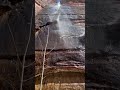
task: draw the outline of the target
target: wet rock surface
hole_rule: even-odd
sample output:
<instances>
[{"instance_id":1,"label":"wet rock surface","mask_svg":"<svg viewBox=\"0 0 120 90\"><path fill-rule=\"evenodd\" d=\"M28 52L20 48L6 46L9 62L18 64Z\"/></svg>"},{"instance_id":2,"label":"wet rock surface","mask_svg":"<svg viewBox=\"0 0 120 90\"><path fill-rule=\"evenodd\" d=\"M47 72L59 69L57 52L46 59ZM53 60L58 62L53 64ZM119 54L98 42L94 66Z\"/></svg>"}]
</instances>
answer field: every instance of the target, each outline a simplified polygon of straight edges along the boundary
<instances>
[{"instance_id":1,"label":"wet rock surface","mask_svg":"<svg viewBox=\"0 0 120 90\"><path fill-rule=\"evenodd\" d=\"M35 40L35 45L36 53L40 51L39 55L36 56L36 58L37 62L42 62L42 54L43 54L42 50L44 50L46 42L48 31L49 28L49 35L47 47L47 53L48 53L47 57L49 57L46 62L48 66L76 66L77 64L83 66L84 66L85 62L85 53L84 46L85 28L84 24L85 14L85 7L84 3L81 3L81 0L79 2L79 3L74 4L76 3L73 1L70 2L72 3L67 5L64 1L61 1L62 4L59 10L58 11L60 12L57 12L56 7L57 4L53 3L47 6L46 6L41 10L37 12L36 17L36 29L38 29L38 30L35 35L36 36ZM40 26L45 25L46 25L47 22L51 22L51 23L58 18L58 17L60 13L60 17L59 18L61 23L62 20L62 25L63 26L59 27L59 21L58 21L52 25L44 26L43 28L39 28ZM65 32L67 34L60 35L60 32L63 33ZM65 35L67 39L60 37L63 37ZM84 25L81 25L81 21L83 21L82 24ZM66 25L68 25L67 28L66 27L65 29ZM66 42L68 42L67 44L66 46ZM37 7L36 10L38 10ZM83 36L80 35L82 34ZM55 13L56 12L58 13ZM40 61L39 60L40 58Z\"/></svg>"},{"instance_id":2,"label":"wet rock surface","mask_svg":"<svg viewBox=\"0 0 120 90\"><path fill-rule=\"evenodd\" d=\"M35 45L36 50L40 50L43 49L46 43L47 34L49 29L49 42L47 48L48 49L53 49L51 48L58 49L67 49L80 48L84 49L84 45L85 29L84 23L85 15L85 8L84 4L80 5L79 4L75 6L73 5L61 5L61 6L58 11L57 8L58 10L57 4L53 3L48 6L44 7L36 16L36 29L38 29L38 32L36 32L36 40ZM55 22L56 20L56 23L53 23L49 25L45 24L48 22ZM56 19L59 18L59 21ZM80 22L81 24L79 24ZM81 22L82 20L82 23ZM44 27L41 27L42 26Z\"/></svg>"},{"instance_id":3,"label":"wet rock surface","mask_svg":"<svg viewBox=\"0 0 120 90\"><path fill-rule=\"evenodd\" d=\"M57 5L55 2L55 0L51 0L51 4L50 1L48 6L46 2L46 6L42 8L39 12L36 12L36 29L35 40L36 38L35 45L36 43L35 47L36 51L35 50L36 64L36 90L39 90L40 86L38 85L40 85L39 81L41 80L41 74L43 66L43 56L45 48L48 32L49 29L49 33L48 44L46 50L44 68L44 75L43 86L43 90L55 90L53 89L64 90L68 89L71 90L84 90L85 88L84 82L85 66L85 51L84 42L85 36L84 34L85 30L85 26L84 22L85 16L84 9L85 11L84 3L74 3L78 1L72 0L71 1L71 3L67 3L70 1L65 0L61 0L61 4L62 4L60 8L57 13ZM56 21L59 20L61 21Z\"/></svg>"}]
</instances>

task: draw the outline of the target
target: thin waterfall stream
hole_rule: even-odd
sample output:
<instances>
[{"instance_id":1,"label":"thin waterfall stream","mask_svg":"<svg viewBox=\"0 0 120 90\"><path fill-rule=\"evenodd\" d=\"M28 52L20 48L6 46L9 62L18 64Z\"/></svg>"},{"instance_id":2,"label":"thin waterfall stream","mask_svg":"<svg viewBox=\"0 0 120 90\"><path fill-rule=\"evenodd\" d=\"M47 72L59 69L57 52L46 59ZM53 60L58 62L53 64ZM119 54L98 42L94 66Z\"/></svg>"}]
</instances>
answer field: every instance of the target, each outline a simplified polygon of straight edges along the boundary
<instances>
[{"instance_id":1,"label":"thin waterfall stream","mask_svg":"<svg viewBox=\"0 0 120 90\"><path fill-rule=\"evenodd\" d=\"M51 4L45 7L42 11L40 15L43 25L47 23L45 22L50 22L49 28L50 26L50 32L49 43L47 49L51 49L55 47L54 46L52 42L57 42L57 44L55 48L58 49L73 49L73 48L75 49L80 48L84 49L84 45L83 42L80 42L84 40L82 40L85 36L85 28L81 26L77 26L72 23L71 19L76 18L78 18L77 14L76 16L75 14L71 7L66 5L61 4L60 0L55 1L58 3L54 4ZM47 33L45 32L47 31L46 28L41 28L43 32L41 33L40 31L39 35L40 33L39 37L40 37L42 41L40 44L39 39L38 42L36 38L37 45L36 43L36 49L41 49L41 44L42 43L43 47L45 45L45 41L43 40L46 40L45 37Z\"/></svg>"}]
</instances>

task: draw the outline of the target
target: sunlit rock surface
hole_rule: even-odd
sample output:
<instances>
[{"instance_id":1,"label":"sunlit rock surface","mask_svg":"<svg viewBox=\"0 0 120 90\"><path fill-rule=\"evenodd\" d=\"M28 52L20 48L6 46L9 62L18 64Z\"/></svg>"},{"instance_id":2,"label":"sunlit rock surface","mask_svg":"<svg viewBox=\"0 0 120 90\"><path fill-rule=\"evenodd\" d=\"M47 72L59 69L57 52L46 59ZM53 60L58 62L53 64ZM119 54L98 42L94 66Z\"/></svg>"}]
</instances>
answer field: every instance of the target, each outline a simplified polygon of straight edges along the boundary
<instances>
[{"instance_id":1,"label":"sunlit rock surface","mask_svg":"<svg viewBox=\"0 0 120 90\"><path fill-rule=\"evenodd\" d=\"M73 90L85 90L85 83L84 85L85 79L85 52L85 44L84 46L85 32L85 7L84 3L80 0L71 0L69 1L65 0L61 0L61 6L58 6L55 2L55 0L51 0L51 2L46 3L44 7L38 12L36 12L36 21L35 46L36 52L35 50L36 64L36 90L39 90L40 86L41 75L42 69L43 59L43 55L47 39L48 34L49 34L47 47L46 50L47 50L46 55L45 62L43 86L43 90L68 90L66 89Z\"/></svg>"},{"instance_id":2,"label":"sunlit rock surface","mask_svg":"<svg viewBox=\"0 0 120 90\"><path fill-rule=\"evenodd\" d=\"M49 29L49 40L48 44L47 49L53 49L51 48L58 49L75 49L79 48L84 49L84 43L85 31L85 27L81 25L75 25L75 20L84 20L84 5L78 7L74 6L72 6L62 5L59 9L57 5L58 4L52 4L54 5L47 6L43 9L42 10L36 17L36 28L41 30L37 32L36 33L36 41L35 46L36 44L36 50L40 50L44 48L45 47L48 31ZM40 28L40 26L44 25L48 22L52 22L54 23L53 24ZM53 22L55 22L56 20L56 23ZM81 9L82 7L82 11Z\"/></svg>"}]
</instances>

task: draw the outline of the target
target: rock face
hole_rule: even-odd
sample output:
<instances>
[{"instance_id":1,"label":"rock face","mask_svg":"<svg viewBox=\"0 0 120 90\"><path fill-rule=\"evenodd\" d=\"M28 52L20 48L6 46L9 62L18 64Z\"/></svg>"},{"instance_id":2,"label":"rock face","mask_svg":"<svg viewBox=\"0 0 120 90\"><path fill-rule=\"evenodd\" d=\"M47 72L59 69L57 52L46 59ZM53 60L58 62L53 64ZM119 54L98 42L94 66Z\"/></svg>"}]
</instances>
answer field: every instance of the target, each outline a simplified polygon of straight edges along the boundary
<instances>
[{"instance_id":1,"label":"rock face","mask_svg":"<svg viewBox=\"0 0 120 90\"><path fill-rule=\"evenodd\" d=\"M87 39L86 44L88 46L85 46L92 49L90 50L101 50L99 49L103 50L104 48L104 50L109 48L109 49L111 48L113 52L116 51L120 52L119 51L119 40L118 36L120 32L119 31L119 22L120 18L119 20L120 11L119 13L120 7L119 9L120 4L119 4L120 2L117 0L106 0L105 2L103 1L98 1L96 2L93 0L90 1L88 0L85 2L87 3L86 10L87 10L86 15L87 15L86 18L86 25L89 26L85 28L87 28L86 33L87 34L86 37ZM92 7L94 8L89 8Z\"/></svg>"},{"instance_id":2,"label":"rock face","mask_svg":"<svg viewBox=\"0 0 120 90\"><path fill-rule=\"evenodd\" d=\"M16 54L16 49L14 48L17 48L17 52L19 55L23 55L24 51L25 53L26 44L28 40L29 34L28 32L30 32L30 25L32 13L32 9L34 9L34 5L32 8L33 3L32 0L29 2L28 0L24 2L18 0L16 0L14 1L15 5L12 5L13 2L11 1L5 2L7 0L2 0L3 2L0 3L0 13L1 11L2 15L0 15L0 37L3 39L0 39L0 48L1 48L0 52L0 56L10 56L8 55L15 56ZM29 45L31 46L28 49L29 56L30 55L35 53L33 53L34 51L34 37L33 30L34 26L33 22L34 24L34 18L33 21L32 25L33 25L32 29L31 33L32 31L31 37L32 37ZM18 1L18 3L16 2ZM21 36L22 34L22 38ZM14 36L14 40L13 38ZM33 14L34 16L34 13Z\"/></svg>"},{"instance_id":3,"label":"rock face","mask_svg":"<svg viewBox=\"0 0 120 90\"><path fill-rule=\"evenodd\" d=\"M46 50L45 58L45 62L43 85L43 90L84 90L85 88L84 82L85 66L85 47L84 43L85 31L84 21L85 17L85 7L84 3L80 3L83 2L80 0L77 4L75 0L66 1L68 0L61 0L61 4L62 3L60 7L56 4L54 0L51 0L51 2L47 2L50 4L48 6L46 2L46 4L43 9L42 9L38 12L36 12L36 26L35 43L35 47L36 51L35 55L36 59L36 90L39 90L40 86L41 74L43 66L43 56L48 34L49 34L48 42Z\"/></svg>"},{"instance_id":4,"label":"rock face","mask_svg":"<svg viewBox=\"0 0 120 90\"><path fill-rule=\"evenodd\" d=\"M61 6L58 10L57 4L54 4L43 8L42 10L36 17L36 28L40 28L40 32L39 30L36 34L36 47L35 45L36 50L40 50L43 49L46 43L46 40L48 32L48 28L49 28L49 42L47 48L48 49L53 49L51 48L60 49L71 49L75 48L75 49L79 48L84 49L84 45L85 31L85 27L80 25L76 25L76 24L75 20L84 20L84 5L82 5L78 7L74 6L62 5ZM48 25L48 27L40 27L43 26L48 22L53 22L52 24ZM42 42L42 47L41 45ZM57 20L58 19L60 20ZM54 23L55 22L57 23Z\"/></svg>"},{"instance_id":5,"label":"rock face","mask_svg":"<svg viewBox=\"0 0 120 90\"><path fill-rule=\"evenodd\" d=\"M116 0L96 0L98 1L92 0L86 0L86 41L87 39L86 44L86 89L89 88L87 89L108 90L118 90L120 89L119 85L120 87L119 81L120 83L119 76L120 76L119 69L120 65L119 67L120 49L119 50L120 45L119 43L120 41L119 36L120 32L119 29L120 22L119 24L120 18L120 11L119 5L120 7L120 1Z\"/></svg>"},{"instance_id":6,"label":"rock face","mask_svg":"<svg viewBox=\"0 0 120 90\"><path fill-rule=\"evenodd\" d=\"M85 83L84 79L85 77L84 73L85 75L84 60L84 56L82 59L81 52L79 51L57 51L57 52L55 51L50 53L48 52L50 51L46 52L50 54L47 54L46 57L45 66L43 85L43 90L47 90L51 89L52 90L56 89L63 90L69 89L70 90L84 90L85 88L84 81ZM40 82L41 78L42 64L42 59L43 61L42 53L44 52L36 51L36 90L39 90Z\"/></svg>"},{"instance_id":7,"label":"rock face","mask_svg":"<svg viewBox=\"0 0 120 90\"><path fill-rule=\"evenodd\" d=\"M25 68L24 79L22 79L27 81L24 81L23 83L23 89L21 90L34 90L34 81L33 79L29 80L26 79L30 79L29 78L34 76L34 65L28 66L29 64L33 63L34 58L35 60L34 53L34 33L33 29L34 31L34 20L32 16L32 9L34 9L33 2L32 0L0 0L0 90L20 90L21 77L22 69L23 56L25 52L26 45L28 41L28 38L30 30L31 29L31 33L32 33L30 42L28 50L26 56L26 60L25 65L29 67L27 67ZM30 25L31 19L33 19L32 25ZM34 12L33 15L34 17Z\"/></svg>"}]
</instances>

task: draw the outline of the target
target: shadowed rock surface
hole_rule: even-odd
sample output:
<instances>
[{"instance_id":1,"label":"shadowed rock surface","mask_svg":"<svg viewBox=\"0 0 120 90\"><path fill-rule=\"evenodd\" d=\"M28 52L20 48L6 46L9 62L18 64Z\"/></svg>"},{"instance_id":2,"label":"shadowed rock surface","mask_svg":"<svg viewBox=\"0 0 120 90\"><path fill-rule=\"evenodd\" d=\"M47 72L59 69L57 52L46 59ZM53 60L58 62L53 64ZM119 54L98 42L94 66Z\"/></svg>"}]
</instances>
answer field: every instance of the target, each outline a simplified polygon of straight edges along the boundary
<instances>
[{"instance_id":1,"label":"shadowed rock surface","mask_svg":"<svg viewBox=\"0 0 120 90\"><path fill-rule=\"evenodd\" d=\"M86 0L86 89L91 90L91 88L93 88L99 90L119 90L120 88L120 82L119 78L120 74L119 71L120 65L119 61L120 57L120 42L119 36L120 32L119 29L120 22L119 24L120 18L120 1L118 0L96 0L98 1L92 0Z\"/></svg>"},{"instance_id":2,"label":"shadowed rock surface","mask_svg":"<svg viewBox=\"0 0 120 90\"><path fill-rule=\"evenodd\" d=\"M20 90L21 75L22 69L23 56L25 52L26 45L28 41L28 38L30 30L30 26L31 18L33 19L31 32L32 32L31 38L28 50L26 56L26 60L25 65L27 66L32 63L35 58L34 55L34 34L34 20L32 16L32 9L34 9L33 2L32 0L0 0L0 90ZM23 81L23 83L22 90L34 90L34 79L26 80L34 76L34 64L30 66L25 68L24 79L22 79L27 81ZM33 15L34 17L34 12Z\"/></svg>"},{"instance_id":3,"label":"shadowed rock surface","mask_svg":"<svg viewBox=\"0 0 120 90\"><path fill-rule=\"evenodd\" d=\"M1 39L0 40L0 48L1 48L0 52L0 56L16 56L16 47L17 49L17 53L20 55L24 55L25 50L29 35L30 29L30 24L32 13L31 11L34 6L32 8L32 0L31 1L27 0L24 2L23 2L20 0L11 1L5 2L7 0L1 0L0 7L0 13L3 13L0 16L0 35ZM32 46L34 42L34 38L34 34L32 33L31 37L33 37L33 38L31 38L29 46L27 54L28 53L30 55L35 53L33 53L34 49L34 46ZM31 33L32 31L33 33L34 24L33 26L34 20L33 18L32 29ZM13 5L11 4L14 3ZM34 16L34 13L33 14Z\"/></svg>"}]
</instances>

